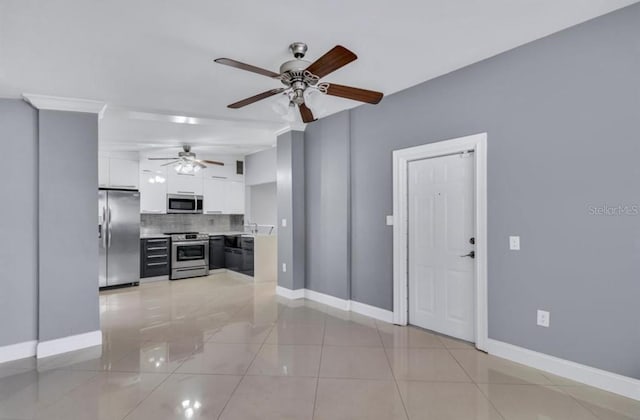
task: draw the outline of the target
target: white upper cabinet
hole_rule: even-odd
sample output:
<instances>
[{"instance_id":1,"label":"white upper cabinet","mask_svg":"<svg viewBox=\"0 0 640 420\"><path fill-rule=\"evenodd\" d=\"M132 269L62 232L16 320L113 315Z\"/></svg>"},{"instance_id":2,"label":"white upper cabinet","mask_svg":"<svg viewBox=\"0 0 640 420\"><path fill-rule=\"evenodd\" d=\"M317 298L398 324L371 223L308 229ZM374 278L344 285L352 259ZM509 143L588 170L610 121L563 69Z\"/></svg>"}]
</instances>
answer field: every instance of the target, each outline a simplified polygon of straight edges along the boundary
<instances>
[{"instance_id":1,"label":"white upper cabinet","mask_svg":"<svg viewBox=\"0 0 640 420\"><path fill-rule=\"evenodd\" d=\"M226 209L225 213L232 214L244 214L245 196L245 190L243 182L231 181L226 182L227 186L226 203Z\"/></svg>"},{"instance_id":2,"label":"white upper cabinet","mask_svg":"<svg viewBox=\"0 0 640 420\"><path fill-rule=\"evenodd\" d=\"M99 183L99 187L108 187L109 183L109 158L100 156L99 159L98 167Z\"/></svg>"},{"instance_id":3,"label":"white upper cabinet","mask_svg":"<svg viewBox=\"0 0 640 420\"><path fill-rule=\"evenodd\" d=\"M117 158L109 158L109 187L113 188L132 189L138 189L139 179L139 164L137 160L133 160Z\"/></svg>"},{"instance_id":4,"label":"white upper cabinet","mask_svg":"<svg viewBox=\"0 0 640 420\"><path fill-rule=\"evenodd\" d=\"M137 159L131 159L101 156L100 155L98 163L99 187L104 188L113 188L137 190L139 183L139 163Z\"/></svg>"},{"instance_id":5,"label":"white upper cabinet","mask_svg":"<svg viewBox=\"0 0 640 420\"><path fill-rule=\"evenodd\" d=\"M213 178L204 178L204 188L203 201L204 213L209 214L220 214L225 213L226 207L225 208L226 198L226 185L228 182L224 180Z\"/></svg>"},{"instance_id":6,"label":"white upper cabinet","mask_svg":"<svg viewBox=\"0 0 640 420\"><path fill-rule=\"evenodd\" d=\"M167 175L167 167L158 167L154 169L140 169L140 203L141 213L156 214L166 214Z\"/></svg>"},{"instance_id":7,"label":"white upper cabinet","mask_svg":"<svg viewBox=\"0 0 640 420\"><path fill-rule=\"evenodd\" d=\"M186 175L177 173L172 169L168 169L168 177L167 192L171 194L184 194L203 195L203 179L200 173L193 175Z\"/></svg>"}]
</instances>

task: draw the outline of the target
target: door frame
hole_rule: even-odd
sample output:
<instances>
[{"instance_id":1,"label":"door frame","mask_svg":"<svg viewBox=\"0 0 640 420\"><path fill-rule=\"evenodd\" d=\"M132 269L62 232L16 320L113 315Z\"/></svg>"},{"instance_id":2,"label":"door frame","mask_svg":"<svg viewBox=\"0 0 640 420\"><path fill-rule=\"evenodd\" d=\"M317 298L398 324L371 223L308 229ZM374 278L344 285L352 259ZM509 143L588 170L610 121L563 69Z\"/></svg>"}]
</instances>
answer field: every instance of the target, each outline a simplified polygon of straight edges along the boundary
<instances>
[{"instance_id":1,"label":"door frame","mask_svg":"<svg viewBox=\"0 0 640 420\"><path fill-rule=\"evenodd\" d=\"M474 150L475 175L474 186L475 249L476 253L475 266L475 344L478 349L486 351L488 336L487 259L487 133L477 134L393 151L393 323L399 325L407 325L408 321L408 195L408 163L413 161Z\"/></svg>"}]
</instances>

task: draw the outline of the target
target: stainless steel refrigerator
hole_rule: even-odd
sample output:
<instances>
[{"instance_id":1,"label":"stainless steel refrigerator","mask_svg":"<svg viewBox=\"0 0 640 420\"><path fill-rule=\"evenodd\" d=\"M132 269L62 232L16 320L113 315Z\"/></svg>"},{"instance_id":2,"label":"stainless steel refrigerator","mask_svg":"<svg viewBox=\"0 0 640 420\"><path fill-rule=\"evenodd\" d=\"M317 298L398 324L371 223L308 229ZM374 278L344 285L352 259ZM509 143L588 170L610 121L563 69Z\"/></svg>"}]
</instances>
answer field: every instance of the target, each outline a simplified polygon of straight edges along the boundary
<instances>
[{"instance_id":1,"label":"stainless steel refrigerator","mask_svg":"<svg viewBox=\"0 0 640 420\"><path fill-rule=\"evenodd\" d=\"M111 286L134 283L139 283L140 275L140 193L136 191L108 190L99 190L99 223L98 227L99 247L99 287Z\"/></svg>"}]
</instances>

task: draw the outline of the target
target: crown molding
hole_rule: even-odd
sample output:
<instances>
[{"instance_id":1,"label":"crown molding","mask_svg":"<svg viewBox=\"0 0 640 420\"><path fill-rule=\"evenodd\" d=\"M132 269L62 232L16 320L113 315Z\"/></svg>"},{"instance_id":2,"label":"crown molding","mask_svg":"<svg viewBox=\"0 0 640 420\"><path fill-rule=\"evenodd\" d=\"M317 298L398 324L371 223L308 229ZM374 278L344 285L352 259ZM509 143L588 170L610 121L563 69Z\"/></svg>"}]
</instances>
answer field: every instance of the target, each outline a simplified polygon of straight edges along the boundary
<instances>
[{"instance_id":1,"label":"crown molding","mask_svg":"<svg viewBox=\"0 0 640 420\"><path fill-rule=\"evenodd\" d=\"M25 92L22 96L24 100L39 110L52 110L76 112L92 113L97 114L101 118L106 108L106 103L99 101L86 99L62 97L50 96L26 93Z\"/></svg>"},{"instance_id":2,"label":"crown molding","mask_svg":"<svg viewBox=\"0 0 640 420\"><path fill-rule=\"evenodd\" d=\"M289 125L290 131L302 131L304 132L307 126L307 124L306 123L298 122L294 122Z\"/></svg>"},{"instance_id":3,"label":"crown molding","mask_svg":"<svg viewBox=\"0 0 640 420\"><path fill-rule=\"evenodd\" d=\"M274 132L274 133L276 137L282 134L293 131L300 131L304 132L306 128L306 124L305 123L297 122L293 122Z\"/></svg>"}]
</instances>

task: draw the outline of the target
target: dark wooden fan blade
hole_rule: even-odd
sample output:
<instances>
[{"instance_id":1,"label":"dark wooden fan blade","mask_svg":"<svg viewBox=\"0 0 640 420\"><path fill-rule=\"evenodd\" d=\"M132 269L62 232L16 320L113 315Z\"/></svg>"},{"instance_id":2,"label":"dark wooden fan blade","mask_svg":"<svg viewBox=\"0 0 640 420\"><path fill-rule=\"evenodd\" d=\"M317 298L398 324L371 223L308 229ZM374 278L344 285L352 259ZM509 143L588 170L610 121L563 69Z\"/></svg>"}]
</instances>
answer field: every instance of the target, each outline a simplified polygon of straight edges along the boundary
<instances>
[{"instance_id":1,"label":"dark wooden fan blade","mask_svg":"<svg viewBox=\"0 0 640 420\"><path fill-rule=\"evenodd\" d=\"M304 104L299 105L299 108L300 112L303 122L308 123L312 122L316 120L313 115L312 111L303 103Z\"/></svg>"},{"instance_id":2,"label":"dark wooden fan blade","mask_svg":"<svg viewBox=\"0 0 640 420\"><path fill-rule=\"evenodd\" d=\"M383 97L383 93L379 92L330 83L327 89L326 94L368 103L375 104L379 103Z\"/></svg>"},{"instance_id":3,"label":"dark wooden fan blade","mask_svg":"<svg viewBox=\"0 0 640 420\"><path fill-rule=\"evenodd\" d=\"M248 71L263 75L268 77L275 78L281 76L277 73L264 69L251 65L234 60L226 58L219 58L214 60L217 63Z\"/></svg>"},{"instance_id":4,"label":"dark wooden fan blade","mask_svg":"<svg viewBox=\"0 0 640 420\"><path fill-rule=\"evenodd\" d=\"M309 66L306 70L315 75L321 78L357 59L357 57L354 53L342 46L337 45Z\"/></svg>"},{"instance_id":5,"label":"dark wooden fan blade","mask_svg":"<svg viewBox=\"0 0 640 420\"><path fill-rule=\"evenodd\" d=\"M174 161L166 163L160 166L166 166L174 164L180 162L180 160L174 160Z\"/></svg>"},{"instance_id":6,"label":"dark wooden fan blade","mask_svg":"<svg viewBox=\"0 0 640 420\"><path fill-rule=\"evenodd\" d=\"M153 157L149 157L148 160L173 160L177 159L175 157L171 158L161 158Z\"/></svg>"},{"instance_id":7,"label":"dark wooden fan blade","mask_svg":"<svg viewBox=\"0 0 640 420\"><path fill-rule=\"evenodd\" d=\"M200 161L209 164L222 166L226 165L222 162L209 160L202 160Z\"/></svg>"},{"instance_id":8,"label":"dark wooden fan blade","mask_svg":"<svg viewBox=\"0 0 640 420\"><path fill-rule=\"evenodd\" d=\"M229 108L237 109L253 103L258 101L283 92L286 88L280 88L276 89L273 89L259 94L242 100L232 104L228 105Z\"/></svg>"}]
</instances>

